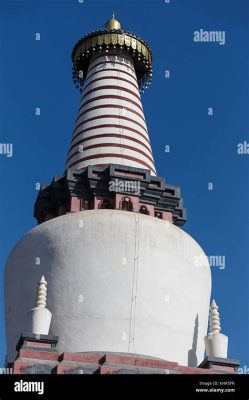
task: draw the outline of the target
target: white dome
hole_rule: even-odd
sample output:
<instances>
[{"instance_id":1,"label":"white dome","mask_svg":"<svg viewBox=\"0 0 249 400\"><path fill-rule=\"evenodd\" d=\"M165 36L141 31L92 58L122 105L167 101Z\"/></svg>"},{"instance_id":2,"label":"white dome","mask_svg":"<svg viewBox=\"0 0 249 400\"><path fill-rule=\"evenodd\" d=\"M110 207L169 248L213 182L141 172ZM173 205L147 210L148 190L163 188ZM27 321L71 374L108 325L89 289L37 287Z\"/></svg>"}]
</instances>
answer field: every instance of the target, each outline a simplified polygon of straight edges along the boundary
<instances>
[{"instance_id":1,"label":"white dome","mask_svg":"<svg viewBox=\"0 0 249 400\"><path fill-rule=\"evenodd\" d=\"M53 313L50 334L59 335L58 350L74 352L92 351L127 352L141 354L178 362L183 365L198 365L204 358L204 338L207 329L211 284L210 268L206 265L196 265L196 257L200 258L205 256L199 245L181 229L165 221L141 214L115 210L92 210L74 213L70 213L46 222L34 228L19 241L8 259L5 276L5 309L7 333L8 361L13 361L15 354L15 347L21 332L27 330L27 312L34 307L37 284L43 274L48 282L48 296L47 307Z\"/></svg>"}]
</instances>

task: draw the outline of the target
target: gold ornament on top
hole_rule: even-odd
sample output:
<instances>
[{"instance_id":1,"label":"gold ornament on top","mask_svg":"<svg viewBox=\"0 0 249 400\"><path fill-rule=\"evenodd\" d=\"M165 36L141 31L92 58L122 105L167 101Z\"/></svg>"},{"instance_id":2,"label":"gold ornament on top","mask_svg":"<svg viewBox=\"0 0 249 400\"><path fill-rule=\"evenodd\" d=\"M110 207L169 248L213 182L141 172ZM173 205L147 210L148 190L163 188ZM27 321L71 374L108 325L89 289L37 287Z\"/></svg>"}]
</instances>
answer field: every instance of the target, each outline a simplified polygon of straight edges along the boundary
<instances>
[{"instance_id":1,"label":"gold ornament on top","mask_svg":"<svg viewBox=\"0 0 249 400\"><path fill-rule=\"evenodd\" d=\"M112 30L117 30L122 29L122 27L121 23L117 20L115 18L114 12L112 16L112 17L105 25L106 28Z\"/></svg>"},{"instance_id":2,"label":"gold ornament on top","mask_svg":"<svg viewBox=\"0 0 249 400\"><path fill-rule=\"evenodd\" d=\"M116 19L114 13L112 17L105 25L105 29L96 31L84 36L76 45L73 50L72 59L74 64L73 69L73 78L77 88L83 86L89 64L91 57L96 51L99 52L103 51L107 53L111 51L119 53L120 50L129 54L133 57L135 69L137 75L140 91L143 91L151 83L152 71L152 54L148 44L135 34L124 29L119 21ZM79 77L78 71L83 71L83 77Z\"/></svg>"}]
</instances>

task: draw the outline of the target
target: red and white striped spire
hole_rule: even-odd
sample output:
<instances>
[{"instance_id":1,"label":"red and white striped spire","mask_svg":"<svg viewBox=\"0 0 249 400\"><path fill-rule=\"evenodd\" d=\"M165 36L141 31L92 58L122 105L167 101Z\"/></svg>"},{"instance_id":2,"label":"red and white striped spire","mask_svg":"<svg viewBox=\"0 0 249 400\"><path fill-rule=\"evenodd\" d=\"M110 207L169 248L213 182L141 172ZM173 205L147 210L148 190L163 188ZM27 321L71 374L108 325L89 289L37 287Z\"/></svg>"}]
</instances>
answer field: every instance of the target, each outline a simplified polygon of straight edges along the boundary
<instances>
[{"instance_id":1,"label":"red and white striped spire","mask_svg":"<svg viewBox=\"0 0 249 400\"><path fill-rule=\"evenodd\" d=\"M88 60L84 81L83 92L71 144L69 149L66 168L84 169L90 165L100 165L117 164L150 170L152 175L156 175L155 167L146 123L140 96L137 71L134 65L134 51L131 55L123 45L117 46L113 45L112 40L115 44L115 34L111 33L108 46L99 46L98 51L92 50L85 55ZM120 24L114 17L107 23L105 31L116 32L117 40L125 33ZM82 71L78 66L79 74L83 72L86 63L84 59ZM97 32L98 40L101 35Z\"/></svg>"}]
</instances>

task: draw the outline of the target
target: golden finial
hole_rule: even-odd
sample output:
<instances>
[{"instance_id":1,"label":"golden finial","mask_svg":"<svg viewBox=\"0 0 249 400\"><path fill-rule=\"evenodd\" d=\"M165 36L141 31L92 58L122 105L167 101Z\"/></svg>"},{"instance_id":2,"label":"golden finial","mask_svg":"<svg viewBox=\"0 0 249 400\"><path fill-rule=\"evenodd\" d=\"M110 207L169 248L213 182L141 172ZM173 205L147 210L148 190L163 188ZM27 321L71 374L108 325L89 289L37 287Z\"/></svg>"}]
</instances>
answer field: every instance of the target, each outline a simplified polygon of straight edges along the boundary
<instances>
[{"instance_id":1,"label":"golden finial","mask_svg":"<svg viewBox=\"0 0 249 400\"><path fill-rule=\"evenodd\" d=\"M105 25L106 28L111 30L115 30L122 29L122 27L121 23L117 20L115 18L115 14L113 11L112 17Z\"/></svg>"}]
</instances>

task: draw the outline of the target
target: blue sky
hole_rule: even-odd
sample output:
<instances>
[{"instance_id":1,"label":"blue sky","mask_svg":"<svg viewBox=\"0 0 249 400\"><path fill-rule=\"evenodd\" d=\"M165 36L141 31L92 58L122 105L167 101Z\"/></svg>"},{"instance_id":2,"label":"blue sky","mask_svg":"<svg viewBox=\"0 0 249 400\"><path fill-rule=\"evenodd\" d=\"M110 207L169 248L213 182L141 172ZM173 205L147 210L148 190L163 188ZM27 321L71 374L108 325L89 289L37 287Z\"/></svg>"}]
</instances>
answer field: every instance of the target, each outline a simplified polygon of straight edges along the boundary
<instances>
[{"instance_id":1,"label":"blue sky","mask_svg":"<svg viewBox=\"0 0 249 400\"><path fill-rule=\"evenodd\" d=\"M36 183L49 183L53 176L62 174L79 101L80 93L74 88L71 76L71 51L74 45L85 33L102 27L113 11L127 29L136 32L149 42L154 54L153 83L143 96L143 103L158 173L170 183L181 186L185 206L188 212L188 221L183 228L198 241L208 256L225 256L225 268L212 267L213 295L220 308L222 330L229 338L229 358L241 359L241 365L249 367L249 251L248 246L249 232L248 215L249 193L249 179L248 154L237 154L237 144L249 140L248 96L249 92L248 34L249 1L245 0L171 0L168 5L162 0L85 0L80 4L78 0L8 1L0 0L1 59L0 64L0 143L13 143L13 158L0 154L0 264L1 268L0 335L0 366L2 366L6 350L5 346L3 304L3 274L5 262L13 246L25 232L36 225L33 215L33 206L37 194ZM193 32L201 29L212 31L225 31L225 44L193 42ZM35 107L41 107L41 116L35 116ZM170 79L164 77L165 70L170 70ZM35 41L35 33L40 33L41 41ZM208 115L208 107L213 107L213 116ZM170 145L170 152L165 154L165 145ZM208 190L208 183L213 183L213 190Z\"/></svg>"}]
</instances>

